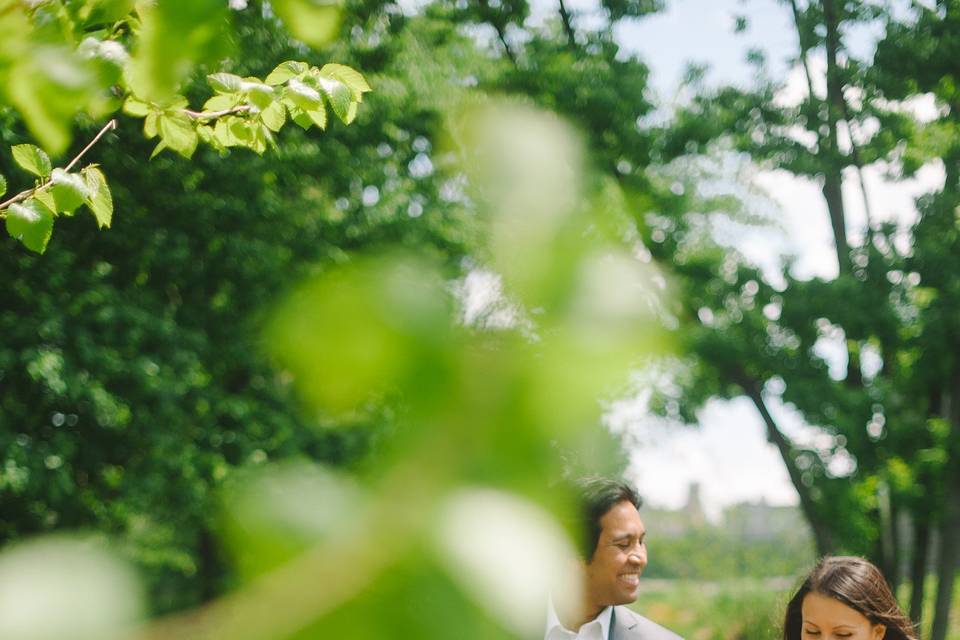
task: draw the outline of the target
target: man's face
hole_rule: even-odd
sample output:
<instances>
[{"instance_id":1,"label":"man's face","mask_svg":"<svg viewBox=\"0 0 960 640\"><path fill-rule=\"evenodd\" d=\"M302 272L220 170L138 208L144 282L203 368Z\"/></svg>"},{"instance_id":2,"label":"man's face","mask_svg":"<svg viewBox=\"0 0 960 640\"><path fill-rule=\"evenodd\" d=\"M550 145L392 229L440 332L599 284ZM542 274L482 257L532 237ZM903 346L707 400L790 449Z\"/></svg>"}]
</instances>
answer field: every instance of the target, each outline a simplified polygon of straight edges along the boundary
<instances>
[{"instance_id":1,"label":"man's face","mask_svg":"<svg viewBox=\"0 0 960 640\"><path fill-rule=\"evenodd\" d=\"M637 596L640 575L647 563L647 552L645 544L645 528L637 510L629 501L621 501L604 514L600 521L601 530L593 557L586 566L587 596L592 605L598 608L634 602Z\"/></svg>"}]
</instances>

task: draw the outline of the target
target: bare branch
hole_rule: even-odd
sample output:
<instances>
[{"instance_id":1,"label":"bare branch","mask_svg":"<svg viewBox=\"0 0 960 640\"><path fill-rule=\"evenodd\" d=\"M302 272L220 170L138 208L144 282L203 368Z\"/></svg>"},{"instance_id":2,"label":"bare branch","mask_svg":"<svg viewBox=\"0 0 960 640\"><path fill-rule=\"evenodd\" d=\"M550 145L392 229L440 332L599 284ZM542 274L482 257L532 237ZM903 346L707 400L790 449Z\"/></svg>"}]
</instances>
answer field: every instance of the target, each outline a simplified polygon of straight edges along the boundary
<instances>
[{"instance_id":1,"label":"bare branch","mask_svg":"<svg viewBox=\"0 0 960 640\"><path fill-rule=\"evenodd\" d=\"M183 109L182 112L189 117L199 120L211 120L228 115L249 112L251 109L250 105L239 105L232 108L219 111L207 112L198 112L187 109Z\"/></svg>"}]
</instances>

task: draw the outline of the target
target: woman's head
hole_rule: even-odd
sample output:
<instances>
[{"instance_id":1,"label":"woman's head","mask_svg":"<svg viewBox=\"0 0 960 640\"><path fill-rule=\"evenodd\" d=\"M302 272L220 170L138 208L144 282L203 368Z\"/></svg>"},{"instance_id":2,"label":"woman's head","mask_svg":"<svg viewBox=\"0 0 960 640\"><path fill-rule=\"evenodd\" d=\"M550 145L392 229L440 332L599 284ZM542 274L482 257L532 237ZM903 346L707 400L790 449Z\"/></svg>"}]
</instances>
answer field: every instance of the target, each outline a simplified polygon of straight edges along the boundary
<instances>
[{"instance_id":1,"label":"woman's head","mask_svg":"<svg viewBox=\"0 0 960 640\"><path fill-rule=\"evenodd\" d=\"M901 611L883 576L874 565L859 557L825 557L815 566L787 606L784 628L784 640L917 640L911 625Z\"/></svg>"}]
</instances>

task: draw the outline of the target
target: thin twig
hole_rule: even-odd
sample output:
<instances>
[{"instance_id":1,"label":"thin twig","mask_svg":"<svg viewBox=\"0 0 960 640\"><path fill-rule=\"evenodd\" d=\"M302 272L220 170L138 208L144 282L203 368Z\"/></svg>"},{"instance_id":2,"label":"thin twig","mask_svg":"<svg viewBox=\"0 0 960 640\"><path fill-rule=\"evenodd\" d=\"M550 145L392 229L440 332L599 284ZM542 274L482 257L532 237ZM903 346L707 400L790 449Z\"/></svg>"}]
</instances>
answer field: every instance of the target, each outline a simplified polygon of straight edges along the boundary
<instances>
[{"instance_id":1,"label":"thin twig","mask_svg":"<svg viewBox=\"0 0 960 640\"><path fill-rule=\"evenodd\" d=\"M219 111L209 112L198 112L183 108L182 113L192 118L200 120L212 120L223 116L246 112L250 111L250 105L239 105L232 108Z\"/></svg>"},{"instance_id":2,"label":"thin twig","mask_svg":"<svg viewBox=\"0 0 960 640\"><path fill-rule=\"evenodd\" d=\"M33 188L21 192L0 204L0 217L4 217L9 206L27 199L39 192L44 190L51 184L52 180L48 178L45 182ZM103 136L108 131L115 129L117 125L116 120L111 119L98 133L70 162L63 170L69 172L80 160Z\"/></svg>"},{"instance_id":3,"label":"thin twig","mask_svg":"<svg viewBox=\"0 0 960 640\"><path fill-rule=\"evenodd\" d=\"M64 169L67 173L75 166L86 152L93 147L106 132L116 129L117 123L115 119L111 119L100 131Z\"/></svg>"}]
</instances>

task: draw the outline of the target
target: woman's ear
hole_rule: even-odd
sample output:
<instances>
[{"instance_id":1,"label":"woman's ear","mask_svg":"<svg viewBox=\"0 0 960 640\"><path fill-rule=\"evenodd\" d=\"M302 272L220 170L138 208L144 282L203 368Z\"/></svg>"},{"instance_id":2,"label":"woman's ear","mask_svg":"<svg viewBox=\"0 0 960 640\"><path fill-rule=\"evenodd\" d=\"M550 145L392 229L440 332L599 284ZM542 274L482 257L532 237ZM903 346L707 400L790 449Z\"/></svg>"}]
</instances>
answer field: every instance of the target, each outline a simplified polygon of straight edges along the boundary
<instances>
[{"instance_id":1,"label":"woman's ear","mask_svg":"<svg viewBox=\"0 0 960 640\"><path fill-rule=\"evenodd\" d=\"M885 625L881 623L872 625L871 634L871 640L883 640L885 636L887 630Z\"/></svg>"}]
</instances>

